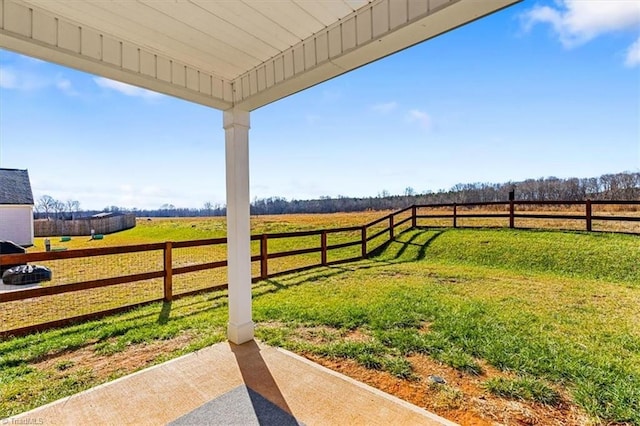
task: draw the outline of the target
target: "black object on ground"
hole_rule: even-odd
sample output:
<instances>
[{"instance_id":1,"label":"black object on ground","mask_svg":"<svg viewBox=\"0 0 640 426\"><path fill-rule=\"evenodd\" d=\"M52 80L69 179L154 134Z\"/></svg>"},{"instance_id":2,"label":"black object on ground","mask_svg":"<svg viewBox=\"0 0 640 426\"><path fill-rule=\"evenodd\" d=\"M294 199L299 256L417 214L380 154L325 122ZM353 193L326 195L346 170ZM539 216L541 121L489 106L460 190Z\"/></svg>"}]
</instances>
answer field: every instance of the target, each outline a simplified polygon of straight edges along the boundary
<instances>
[{"instance_id":1,"label":"black object on ground","mask_svg":"<svg viewBox=\"0 0 640 426\"><path fill-rule=\"evenodd\" d=\"M38 283L44 281L50 281L52 277L52 273L50 269L46 267L37 265L21 265L19 266L15 266L5 271L2 276L3 283L9 285L22 285Z\"/></svg>"},{"instance_id":2,"label":"black object on ground","mask_svg":"<svg viewBox=\"0 0 640 426\"><path fill-rule=\"evenodd\" d=\"M11 254L22 254L26 253L26 249L18 245L11 241L4 240L0 240L0 255ZM19 264L10 264L6 265L0 265L0 277L7 270L13 267L21 265Z\"/></svg>"},{"instance_id":3,"label":"black object on ground","mask_svg":"<svg viewBox=\"0 0 640 426\"><path fill-rule=\"evenodd\" d=\"M447 383L445 379L439 376L435 375L433 375L428 376L428 377L431 382L437 384L445 384Z\"/></svg>"}]
</instances>

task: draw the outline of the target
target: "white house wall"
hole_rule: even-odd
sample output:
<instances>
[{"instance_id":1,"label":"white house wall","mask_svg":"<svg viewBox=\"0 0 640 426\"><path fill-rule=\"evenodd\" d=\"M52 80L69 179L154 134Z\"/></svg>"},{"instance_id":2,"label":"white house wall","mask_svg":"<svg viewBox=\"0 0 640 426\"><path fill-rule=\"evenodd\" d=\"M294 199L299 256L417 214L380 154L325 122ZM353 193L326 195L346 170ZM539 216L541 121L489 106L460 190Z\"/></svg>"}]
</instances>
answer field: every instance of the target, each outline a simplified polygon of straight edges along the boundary
<instances>
[{"instance_id":1,"label":"white house wall","mask_svg":"<svg viewBox=\"0 0 640 426\"><path fill-rule=\"evenodd\" d=\"M0 240L8 240L13 242L22 246L29 246L33 245L34 236L33 233L33 206L27 205L0 205Z\"/></svg>"}]
</instances>

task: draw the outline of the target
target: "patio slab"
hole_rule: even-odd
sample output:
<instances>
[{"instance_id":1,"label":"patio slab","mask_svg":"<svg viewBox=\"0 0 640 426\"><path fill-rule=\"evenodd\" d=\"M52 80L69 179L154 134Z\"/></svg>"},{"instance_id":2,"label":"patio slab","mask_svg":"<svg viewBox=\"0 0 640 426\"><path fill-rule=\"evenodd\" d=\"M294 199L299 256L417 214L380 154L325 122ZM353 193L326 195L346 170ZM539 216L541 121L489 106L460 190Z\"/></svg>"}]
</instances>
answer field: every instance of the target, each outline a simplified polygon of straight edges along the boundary
<instances>
[{"instance_id":1,"label":"patio slab","mask_svg":"<svg viewBox=\"0 0 640 426\"><path fill-rule=\"evenodd\" d=\"M418 407L314 363L290 352L252 341L238 346L227 342L218 344L82 392L8 419L11 424L80 424L122 424L153 425L173 423L177 425L209 424L240 425L374 425L451 425L455 424Z\"/></svg>"}]
</instances>

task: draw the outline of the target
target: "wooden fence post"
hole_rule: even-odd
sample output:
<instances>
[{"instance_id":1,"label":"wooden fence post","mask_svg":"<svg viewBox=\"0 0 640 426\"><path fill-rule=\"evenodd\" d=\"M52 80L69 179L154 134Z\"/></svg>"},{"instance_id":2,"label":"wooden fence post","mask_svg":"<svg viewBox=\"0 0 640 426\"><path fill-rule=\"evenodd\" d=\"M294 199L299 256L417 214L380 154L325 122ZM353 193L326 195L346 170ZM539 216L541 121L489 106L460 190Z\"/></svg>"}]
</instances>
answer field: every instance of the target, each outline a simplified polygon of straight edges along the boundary
<instances>
[{"instance_id":1,"label":"wooden fence post","mask_svg":"<svg viewBox=\"0 0 640 426\"><path fill-rule=\"evenodd\" d=\"M367 241L366 236L367 238L367 231L366 233L367 228L366 226L362 226L361 231L361 257L366 259L367 255Z\"/></svg>"},{"instance_id":2,"label":"wooden fence post","mask_svg":"<svg viewBox=\"0 0 640 426\"><path fill-rule=\"evenodd\" d=\"M172 298L172 242L166 241L164 249L164 302L171 302Z\"/></svg>"},{"instance_id":3,"label":"wooden fence post","mask_svg":"<svg viewBox=\"0 0 640 426\"><path fill-rule=\"evenodd\" d=\"M390 240L393 240L394 238L394 216L395 215L391 214L389 216L389 222L390 236Z\"/></svg>"},{"instance_id":4,"label":"wooden fence post","mask_svg":"<svg viewBox=\"0 0 640 426\"><path fill-rule=\"evenodd\" d=\"M268 279L268 253L267 238L268 238L266 234L262 234L260 241L260 279Z\"/></svg>"},{"instance_id":5,"label":"wooden fence post","mask_svg":"<svg viewBox=\"0 0 640 426\"><path fill-rule=\"evenodd\" d=\"M509 226L510 228L514 228L515 224L514 217L514 202L515 201L511 200L509 202Z\"/></svg>"},{"instance_id":6,"label":"wooden fence post","mask_svg":"<svg viewBox=\"0 0 640 426\"><path fill-rule=\"evenodd\" d=\"M455 202L453 205L453 227L456 228L457 228L457 205Z\"/></svg>"},{"instance_id":7,"label":"wooden fence post","mask_svg":"<svg viewBox=\"0 0 640 426\"><path fill-rule=\"evenodd\" d=\"M592 207L591 200L587 198L586 203L586 230L588 231L592 231Z\"/></svg>"},{"instance_id":8,"label":"wooden fence post","mask_svg":"<svg viewBox=\"0 0 640 426\"><path fill-rule=\"evenodd\" d=\"M327 234L326 230L323 230L321 234L321 264L322 266L326 266L327 262Z\"/></svg>"},{"instance_id":9,"label":"wooden fence post","mask_svg":"<svg viewBox=\"0 0 640 426\"><path fill-rule=\"evenodd\" d=\"M415 205L413 205L412 208L412 228L415 228L417 225L417 209Z\"/></svg>"}]
</instances>

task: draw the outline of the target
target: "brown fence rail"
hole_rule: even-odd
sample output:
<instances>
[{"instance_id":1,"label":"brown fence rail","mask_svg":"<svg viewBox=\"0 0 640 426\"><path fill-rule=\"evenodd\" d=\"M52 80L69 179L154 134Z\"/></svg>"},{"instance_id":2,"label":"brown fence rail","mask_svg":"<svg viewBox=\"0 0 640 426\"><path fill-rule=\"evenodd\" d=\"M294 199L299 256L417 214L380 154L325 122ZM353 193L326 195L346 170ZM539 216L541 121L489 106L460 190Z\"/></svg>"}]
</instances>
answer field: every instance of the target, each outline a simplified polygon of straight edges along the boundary
<instances>
[{"instance_id":1,"label":"brown fence rail","mask_svg":"<svg viewBox=\"0 0 640 426\"><path fill-rule=\"evenodd\" d=\"M0 293L0 337L24 334L118 312L142 305L226 288L226 238L211 239L37 253L0 255L0 266L38 262L53 269L55 281L44 286ZM514 228L522 222L528 227L531 220L582 222L582 228L592 232L594 222L614 221L638 224L634 229L622 231L640 233L640 201L588 201L532 202L517 201L505 202L417 205L394 212L362 226L282 233L269 233L251 236L253 256L253 282L284 274L359 260L384 246L399 233L418 226L461 226L461 222L472 220L491 221L470 224L470 226L498 226ZM539 206L581 209L570 214L532 210ZM305 246L294 250L278 248L278 241L293 239ZM594 214L594 206L616 206L618 210L604 214ZM290 257L298 257L293 267L277 262Z\"/></svg>"},{"instance_id":2,"label":"brown fence rail","mask_svg":"<svg viewBox=\"0 0 640 426\"><path fill-rule=\"evenodd\" d=\"M461 220L467 220L466 226L507 226L511 228L540 228L555 227L549 222L555 222L560 229L580 229L588 231L596 230L601 231L640 233L640 225L635 225L640 219L640 201L630 200L601 200L587 201L514 201L500 202L435 204L414 206L416 222L420 219L421 224L427 223L432 224L434 219L450 219L451 222L440 222L436 225L459 227ZM628 226L616 228L611 226L602 226L594 230L594 222L604 222L621 222ZM540 209L556 208L569 209L571 214L540 211ZM594 206L608 206L613 207L615 211L608 210L600 214L594 213ZM549 221L542 226L532 220L543 219ZM482 221L472 222L471 219L490 219L492 222ZM618 211L625 212L627 215L613 214ZM572 226L566 226L566 221L574 222ZM425 215L424 210L436 211Z\"/></svg>"}]
</instances>

